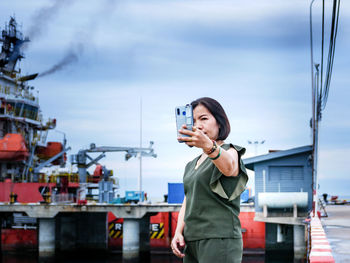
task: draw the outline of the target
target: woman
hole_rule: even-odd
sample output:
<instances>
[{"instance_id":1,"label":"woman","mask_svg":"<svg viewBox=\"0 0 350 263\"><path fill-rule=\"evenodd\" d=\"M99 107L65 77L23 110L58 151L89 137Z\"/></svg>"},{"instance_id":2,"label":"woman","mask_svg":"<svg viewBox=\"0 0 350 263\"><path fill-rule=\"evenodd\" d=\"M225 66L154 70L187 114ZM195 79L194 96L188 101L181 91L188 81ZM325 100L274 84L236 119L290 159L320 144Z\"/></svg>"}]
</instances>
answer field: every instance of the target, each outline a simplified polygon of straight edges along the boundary
<instances>
[{"instance_id":1,"label":"woman","mask_svg":"<svg viewBox=\"0 0 350 263\"><path fill-rule=\"evenodd\" d=\"M221 105L213 98L203 97L192 102L194 123L192 131L184 129L180 130L180 134L191 136L189 137L179 137L178 140L184 142L188 145L203 149L203 153L186 165L183 179L185 192L185 197L179 213L177 227L171 245L174 255L184 259L185 263L197 262L202 263L210 262L225 263L241 262L243 248L240 222L238 217L240 209L240 194L244 191L248 178L245 168L240 158L245 152L244 148L223 142L230 134L230 125L227 117Z\"/></svg>"}]
</instances>

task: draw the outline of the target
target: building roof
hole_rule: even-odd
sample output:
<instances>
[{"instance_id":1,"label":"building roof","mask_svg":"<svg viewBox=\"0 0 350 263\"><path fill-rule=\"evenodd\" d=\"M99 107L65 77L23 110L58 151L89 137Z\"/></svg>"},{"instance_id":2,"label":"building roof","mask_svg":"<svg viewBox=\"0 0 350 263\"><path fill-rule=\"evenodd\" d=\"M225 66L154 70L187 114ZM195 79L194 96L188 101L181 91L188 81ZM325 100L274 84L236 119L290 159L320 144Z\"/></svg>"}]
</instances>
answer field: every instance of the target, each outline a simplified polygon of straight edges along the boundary
<instances>
[{"instance_id":1,"label":"building roof","mask_svg":"<svg viewBox=\"0 0 350 263\"><path fill-rule=\"evenodd\" d=\"M254 164L267 161L271 161L270 160L284 157L289 156L300 154L308 152L312 153L312 145L306 145L308 146L304 146L286 150L273 152L263 155L253 157L249 158L243 159L243 162L248 169L253 170L254 170Z\"/></svg>"}]
</instances>

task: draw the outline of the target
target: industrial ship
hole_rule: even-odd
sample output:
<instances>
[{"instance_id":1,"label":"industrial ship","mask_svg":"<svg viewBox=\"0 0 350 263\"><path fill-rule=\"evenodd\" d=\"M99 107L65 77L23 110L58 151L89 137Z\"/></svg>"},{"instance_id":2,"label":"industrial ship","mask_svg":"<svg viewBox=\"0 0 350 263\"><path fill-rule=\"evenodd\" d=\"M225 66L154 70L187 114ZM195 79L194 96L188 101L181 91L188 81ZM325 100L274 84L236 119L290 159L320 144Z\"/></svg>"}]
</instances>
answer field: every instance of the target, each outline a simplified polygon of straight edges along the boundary
<instances>
[{"instance_id":1,"label":"industrial ship","mask_svg":"<svg viewBox=\"0 0 350 263\"><path fill-rule=\"evenodd\" d=\"M0 55L0 202L18 203L51 202L52 194L56 193L55 197L68 198L76 195L79 184L78 175L66 172L53 174L41 173L42 168L54 166L66 167L66 152L70 149L66 147L66 142L47 142L48 132L56 128L56 119L52 118L44 120L35 88L28 83L36 78L38 74L22 76L21 69L16 67L18 62L25 57L20 49L29 41L18 29L16 21L12 16L9 22L2 31L1 37L2 47ZM15 249L23 246L28 247L35 245L36 229L36 220L21 213L15 213L4 218L2 228L2 250Z\"/></svg>"},{"instance_id":2,"label":"industrial ship","mask_svg":"<svg viewBox=\"0 0 350 263\"><path fill-rule=\"evenodd\" d=\"M77 172L70 172L65 168L67 164L67 153L70 149L65 139L61 142L47 141L48 133L56 128L56 119L52 118L45 120L41 111L35 88L28 83L39 75L35 74L21 76L21 69L16 67L18 62L25 57L21 50L29 40L18 30L16 20L12 17L2 32L0 40L2 44L0 56L0 203L13 205L39 203L44 205L52 203L61 204L69 204L73 203L82 205L101 202L108 203L128 203L124 198L115 198L115 190L119 189L117 179L112 179L113 172L105 168L98 161L104 157L105 152L114 151L125 151L127 159L140 153L143 155L155 157L151 144L149 148L115 147L97 147L92 143L89 149L82 150L77 154L71 156L71 164L77 166ZM38 244L38 220L22 212L4 214L2 222L1 237L1 251L37 250ZM161 212L150 217L150 244L152 248L168 249L177 223L177 212ZM240 215L245 249L265 249L265 223L254 221L254 207L247 205L242 207ZM106 229L108 233L108 249L121 249L123 237L123 218L118 218L109 211ZM87 169L95 164L94 174L88 174ZM102 153L95 159L91 158L88 153ZM142 201L144 195L140 193L134 201ZM48 172L48 168L56 168Z\"/></svg>"}]
</instances>

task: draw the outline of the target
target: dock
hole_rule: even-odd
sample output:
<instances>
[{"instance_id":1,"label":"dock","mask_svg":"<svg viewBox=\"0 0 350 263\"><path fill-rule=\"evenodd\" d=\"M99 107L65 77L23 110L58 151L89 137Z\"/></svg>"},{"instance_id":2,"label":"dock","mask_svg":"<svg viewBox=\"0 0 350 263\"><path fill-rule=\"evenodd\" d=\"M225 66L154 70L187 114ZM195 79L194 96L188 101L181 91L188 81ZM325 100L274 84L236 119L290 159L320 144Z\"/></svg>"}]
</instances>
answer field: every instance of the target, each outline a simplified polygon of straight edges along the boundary
<instances>
[{"instance_id":1,"label":"dock","mask_svg":"<svg viewBox=\"0 0 350 263\"><path fill-rule=\"evenodd\" d=\"M53 218L59 213L76 213L80 212L89 213L98 213L105 212L103 213L112 212L116 216L120 218L125 218L140 219L144 217L147 213L170 212L175 212L180 210L182 204L170 204L166 203L154 204L113 204L99 203L95 204L79 205L75 203L67 204L54 204L26 203L28 204L18 203L10 204L6 203L2 203L0 206L0 212L25 212L28 216L36 218Z\"/></svg>"},{"instance_id":2,"label":"dock","mask_svg":"<svg viewBox=\"0 0 350 263\"><path fill-rule=\"evenodd\" d=\"M38 245L39 255L50 255L55 253L56 245L61 249L68 249L77 248L106 250L108 241L107 226L107 213L112 212L116 217L124 219L123 234L123 258L128 259L133 258L137 258L139 254L144 252L148 253L150 249L149 232L150 216L154 215L160 212L176 212L180 210L182 204L170 204L166 203L152 204L115 204L101 203L80 205L75 203L69 204L16 203L12 204L6 203L0 203L0 220L2 215L7 213L24 212L30 217L37 218L39 227L38 238ZM0 225L0 234L1 232L1 223Z\"/></svg>"},{"instance_id":3,"label":"dock","mask_svg":"<svg viewBox=\"0 0 350 263\"><path fill-rule=\"evenodd\" d=\"M350 262L350 249L349 251L350 243L350 205L327 205L326 210L328 214L328 217L323 217L321 220L323 226L328 240L331 246L333 255L335 262Z\"/></svg>"}]
</instances>

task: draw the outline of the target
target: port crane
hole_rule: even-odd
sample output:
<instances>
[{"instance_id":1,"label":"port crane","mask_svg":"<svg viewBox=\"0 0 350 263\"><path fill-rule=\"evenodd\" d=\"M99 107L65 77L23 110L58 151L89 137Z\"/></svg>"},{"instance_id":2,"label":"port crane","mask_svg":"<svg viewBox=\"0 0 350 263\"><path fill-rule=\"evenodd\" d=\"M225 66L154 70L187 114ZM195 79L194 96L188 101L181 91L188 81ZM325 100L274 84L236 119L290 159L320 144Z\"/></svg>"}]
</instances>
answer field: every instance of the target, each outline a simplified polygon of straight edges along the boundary
<instances>
[{"instance_id":1,"label":"port crane","mask_svg":"<svg viewBox=\"0 0 350 263\"><path fill-rule=\"evenodd\" d=\"M80 188L78 191L78 195L79 199L84 200L87 194L91 194L92 187L94 189L94 184L87 183L87 169L93 165L98 165L99 160L100 160L106 156L106 152L125 152L125 160L127 161L133 157L139 156L152 157L156 158L157 156L154 152L153 146L154 142L152 140L148 148L140 147L124 147L102 146L97 147L94 143L90 143L90 148L86 149L82 149L75 155L71 155L71 163L77 165L78 169ZM112 176L112 172L108 170L102 166L103 176L98 183L99 193L99 202L110 202L114 199L113 181L109 180L109 177ZM102 153L93 159L88 153Z\"/></svg>"},{"instance_id":2,"label":"port crane","mask_svg":"<svg viewBox=\"0 0 350 263\"><path fill-rule=\"evenodd\" d=\"M142 147L121 147L105 146L101 146L97 147L94 143L91 143L89 149L83 149L79 150L78 154L74 155L71 155L71 164L77 164L78 168L79 177L80 183L86 183L87 169L93 165L98 163L98 161L105 157L105 152L126 152L125 159L127 162L130 158L135 157L139 154L146 157L152 157L156 158L158 156L154 153L154 149L152 147L154 143L153 141L150 141L150 145L146 148ZM88 153L102 153L94 159Z\"/></svg>"}]
</instances>

